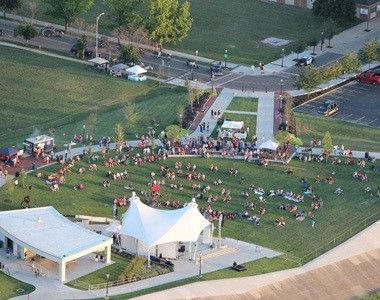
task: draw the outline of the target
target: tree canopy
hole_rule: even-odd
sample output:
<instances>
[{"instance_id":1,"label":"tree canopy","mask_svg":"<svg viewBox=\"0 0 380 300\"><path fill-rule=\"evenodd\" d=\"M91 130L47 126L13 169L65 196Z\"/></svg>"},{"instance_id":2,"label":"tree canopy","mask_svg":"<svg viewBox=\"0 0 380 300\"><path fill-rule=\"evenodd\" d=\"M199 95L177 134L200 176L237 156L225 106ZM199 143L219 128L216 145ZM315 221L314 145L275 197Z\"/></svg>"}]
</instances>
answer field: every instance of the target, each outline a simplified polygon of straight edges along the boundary
<instances>
[{"instance_id":1,"label":"tree canopy","mask_svg":"<svg viewBox=\"0 0 380 300\"><path fill-rule=\"evenodd\" d=\"M114 20L116 27L126 27L131 24L140 24L143 19L138 9L140 7L141 1L139 0L106 0L106 3L110 9L111 15Z\"/></svg>"},{"instance_id":2,"label":"tree canopy","mask_svg":"<svg viewBox=\"0 0 380 300\"><path fill-rule=\"evenodd\" d=\"M355 0L316 0L313 4L313 14L327 19L331 19L340 23L349 23L355 20L356 7Z\"/></svg>"},{"instance_id":3,"label":"tree canopy","mask_svg":"<svg viewBox=\"0 0 380 300\"><path fill-rule=\"evenodd\" d=\"M147 28L149 32L150 39L158 43L158 44L161 49L164 44L171 43L175 43L182 40L187 36L193 21L190 14L190 2L186 0L181 5L178 0L150 0L148 7L148 12Z\"/></svg>"},{"instance_id":4,"label":"tree canopy","mask_svg":"<svg viewBox=\"0 0 380 300\"><path fill-rule=\"evenodd\" d=\"M5 16L5 12L7 11L11 11L15 9L20 7L21 5L21 0L0 0L0 10L1 8L4 12L4 18Z\"/></svg>"},{"instance_id":5,"label":"tree canopy","mask_svg":"<svg viewBox=\"0 0 380 300\"><path fill-rule=\"evenodd\" d=\"M181 126L175 125L170 125L165 128L167 136L170 140L177 141L188 134L188 130L180 127Z\"/></svg>"},{"instance_id":6,"label":"tree canopy","mask_svg":"<svg viewBox=\"0 0 380 300\"><path fill-rule=\"evenodd\" d=\"M49 13L53 16L64 20L65 26L65 31L67 31L67 27L82 13L86 12L90 9L93 4L93 0L58 0L60 1L54 0L42 0L50 6L50 10Z\"/></svg>"},{"instance_id":7,"label":"tree canopy","mask_svg":"<svg viewBox=\"0 0 380 300\"><path fill-rule=\"evenodd\" d=\"M38 36L38 32L35 26L31 24L29 24L21 25L23 24L19 25L14 29L14 35L17 36L22 36L28 44L29 39L30 40Z\"/></svg>"}]
</instances>

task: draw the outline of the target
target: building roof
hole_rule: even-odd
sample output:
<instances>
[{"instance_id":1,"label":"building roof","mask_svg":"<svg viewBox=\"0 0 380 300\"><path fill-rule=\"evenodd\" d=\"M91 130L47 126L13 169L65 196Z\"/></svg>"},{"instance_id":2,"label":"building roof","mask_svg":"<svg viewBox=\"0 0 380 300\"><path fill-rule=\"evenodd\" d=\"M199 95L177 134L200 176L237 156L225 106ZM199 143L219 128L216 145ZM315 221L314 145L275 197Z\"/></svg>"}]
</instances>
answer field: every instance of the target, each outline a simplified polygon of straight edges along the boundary
<instances>
[{"instance_id":1,"label":"building roof","mask_svg":"<svg viewBox=\"0 0 380 300\"><path fill-rule=\"evenodd\" d=\"M124 214L122 224L121 234L133 237L142 242L147 247L151 247L156 245L182 241L182 242L197 241L200 234L206 227L210 225L210 222L204 218L197 208L195 201L180 209L168 210L155 209L142 203L135 193L133 193L128 211Z\"/></svg>"},{"instance_id":2,"label":"building roof","mask_svg":"<svg viewBox=\"0 0 380 300\"><path fill-rule=\"evenodd\" d=\"M39 136L31 137L26 139L25 142L28 142L34 144L40 143L44 143L49 141L53 141L54 139L55 138L45 135L41 135Z\"/></svg>"},{"instance_id":3,"label":"building roof","mask_svg":"<svg viewBox=\"0 0 380 300\"><path fill-rule=\"evenodd\" d=\"M112 239L96 233L70 221L52 207L43 207L39 208L17 210L5 211L0 212L0 232L24 246L54 261L59 261L66 257L73 255L106 242L112 243Z\"/></svg>"}]
</instances>

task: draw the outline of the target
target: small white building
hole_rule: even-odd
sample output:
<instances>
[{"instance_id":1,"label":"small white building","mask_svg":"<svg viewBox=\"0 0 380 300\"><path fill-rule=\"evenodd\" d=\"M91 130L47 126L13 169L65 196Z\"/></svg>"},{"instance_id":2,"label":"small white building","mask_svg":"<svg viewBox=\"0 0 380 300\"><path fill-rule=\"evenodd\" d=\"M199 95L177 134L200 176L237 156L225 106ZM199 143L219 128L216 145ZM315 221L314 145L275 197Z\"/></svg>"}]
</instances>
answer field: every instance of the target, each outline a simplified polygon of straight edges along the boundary
<instances>
[{"instance_id":1,"label":"small white building","mask_svg":"<svg viewBox=\"0 0 380 300\"><path fill-rule=\"evenodd\" d=\"M88 254L95 252L105 251L105 263L109 265L111 258L111 247L113 240L105 236L96 233L70 221L52 207L43 207L39 208L5 211L0 212L0 244L20 259L24 259L26 252L43 257L59 264L59 278L61 282L66 282L66 264Z\"/></svg>"}]
</instances>

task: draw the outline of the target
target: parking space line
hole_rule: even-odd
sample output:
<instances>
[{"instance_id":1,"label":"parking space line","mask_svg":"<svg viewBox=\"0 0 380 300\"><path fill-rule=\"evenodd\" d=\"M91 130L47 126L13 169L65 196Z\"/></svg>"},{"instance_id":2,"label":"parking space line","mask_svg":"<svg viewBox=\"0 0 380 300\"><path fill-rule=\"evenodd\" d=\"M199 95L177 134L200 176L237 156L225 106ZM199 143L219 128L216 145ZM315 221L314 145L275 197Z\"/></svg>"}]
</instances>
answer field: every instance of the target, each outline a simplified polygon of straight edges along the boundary
<instances>
[{"instance_id":1,"label":"parking space line","mask_svg":"<svg viewBox=\"0 0 380 300\"><path fill-rule=\"evenodd\" d=\"M358 122L366 117L364 116L354 121L356 123L360 123Z\"/></svg>"},{"instance_id":2,"label":"parking space line","mask_svg":"<svg viewBox=\"0 0 380 300\"><path fill-rule=\"evenodd\" d=\"M354 114L347 114L349 115L345 115L345 116L340 119L343 120L353 115Z\"/></svg>"},{"instance_id":3,"label":"parking space line","mask_svg":"<svg viewBox=\"0 0 380 300\"><path fill-rule=\"evenodd\" d=\"M368 125L377 121L379 119L377 118L367 123Z\"/></svg>"}]
</instances>

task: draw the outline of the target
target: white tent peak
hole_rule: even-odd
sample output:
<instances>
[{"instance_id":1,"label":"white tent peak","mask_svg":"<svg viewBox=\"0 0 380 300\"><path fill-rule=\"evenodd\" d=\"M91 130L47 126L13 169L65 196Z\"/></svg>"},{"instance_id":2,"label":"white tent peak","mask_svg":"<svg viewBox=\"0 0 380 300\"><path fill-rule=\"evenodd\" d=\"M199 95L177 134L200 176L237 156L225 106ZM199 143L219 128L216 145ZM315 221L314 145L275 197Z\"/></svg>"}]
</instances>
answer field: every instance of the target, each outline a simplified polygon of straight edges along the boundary
<instances>
[{"instance_id":1,"label":"white tent peak","mask_svg":"<svg viewBox=\"0 0 380 300\"><path fill-rule=\"evenodd\" d=\"M259 149L266 149L273 150L277 150L277 149L279 145L276 141L268 140L264 142L259 146Z\"/></svg>"},{"instance_id":2,"label":"white tent peak","mask_svg":"<svg viewBox=\"0 0 380 300\"><path fill-rule=\"evenodd\" d=\"M127 69L126 68L126 72L136 75L142 74L147 72L147 70L143 68L138 65L136 65L134 66Z\"/></svg>"},{"instance_id":3,"label":"white tent peak","mask_svg":"<svg viewBox=\"0 0 380 300\"><path fill-rule=\"evenodd\" d=\"M94 58L89 60L89 62L91 62L95 64L98 64L99 65L108 63L109 61L100 57L96 57Z\"/></svg>"}]
</instances>

